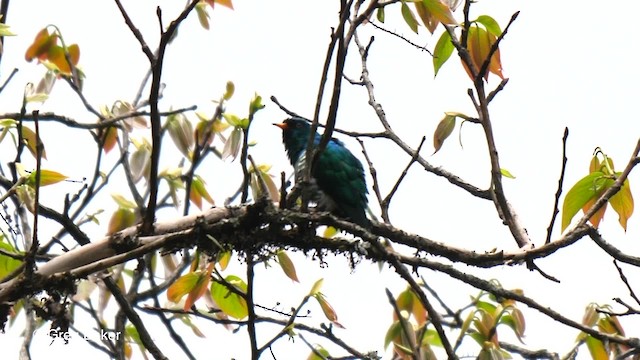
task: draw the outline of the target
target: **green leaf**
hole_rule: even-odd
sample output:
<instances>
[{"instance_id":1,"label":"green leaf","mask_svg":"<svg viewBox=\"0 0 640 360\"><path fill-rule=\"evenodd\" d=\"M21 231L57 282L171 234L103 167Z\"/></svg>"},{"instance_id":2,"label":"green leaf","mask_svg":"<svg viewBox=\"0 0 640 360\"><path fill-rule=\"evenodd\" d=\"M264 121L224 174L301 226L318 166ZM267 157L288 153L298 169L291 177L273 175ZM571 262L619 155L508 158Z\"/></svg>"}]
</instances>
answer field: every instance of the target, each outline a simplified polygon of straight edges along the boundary
<instances>
[{"instance_id":1,"label":"green leaf","mask_svg":"<svg viewBox=\"0 0 640 360\"><path fill-rule=\"evenodd\" d=\"M211 286L211 294L213 299L223 312L229 316L240 320L244 318L248 315L248 308L246 302L242 296L228 289L226 285L216 281L212 281ZM232 286L237 290L246 295L247 285L243 280L234 275L228 275L225 279L226 283Z\"/></svg>"},{"instance_id":2,"label":"green leaf","mask_svg":"<svg viewBox=\"0 0 640 360\"><path fill-rule=\"evenodd\" d=\"M401 11L403 18L409 27L410 27L413 32L418 33L418 23L412 11L404 1L403 0L401 7Z\"/></svg>"},{"instance_id":3,"label":"green leaf","mask_svg":"<svg viewBox=\"0 0 640 360\"><path fill-rule=\"evenodd\" d=\"M379 7L381 8L378 8L376 13L376 17L379 22L384 23L385 19L385 16L384 7Z\"/></svg>"},{"instance_id":4,"label":"green leaf","mask_svg":"<svg viewBox=\"0 0 640 360\"><path fill-rule=\"evenodd\" d=\"M562 219L562 224L561 228L563 232L568 226L573 218L581 208L591 200L594 200L598 198L602 192L612 185L614 181L610 177L606 177L603 172L597 171L591 173L580 180L568 191L563 202Z\"/></svg>"},{"instance_id":5,"label":"green leaf","mask_svg":"<svg viewBox=\"0 0 640 360\"><path fill-rule=\"evenodd\" d=\"M447 31L443 32L435 46L433 55L434 77L435 77L440 69L453 53L454 47L453 43L451 42L451 38L449 33Z\"/></svg>"},{"instance_id":6,"label":"green leaf","mask_svg":"<svg viewBox=\"0 0 640 360\"><path fill-rule=\"evenodd\" d=\"M501 35L502 33L501 29L499 25L491 16L485 15L480 15L475 21L482 24L488 32L496 36L497 37Z\"/></svg>"}]
</instances>

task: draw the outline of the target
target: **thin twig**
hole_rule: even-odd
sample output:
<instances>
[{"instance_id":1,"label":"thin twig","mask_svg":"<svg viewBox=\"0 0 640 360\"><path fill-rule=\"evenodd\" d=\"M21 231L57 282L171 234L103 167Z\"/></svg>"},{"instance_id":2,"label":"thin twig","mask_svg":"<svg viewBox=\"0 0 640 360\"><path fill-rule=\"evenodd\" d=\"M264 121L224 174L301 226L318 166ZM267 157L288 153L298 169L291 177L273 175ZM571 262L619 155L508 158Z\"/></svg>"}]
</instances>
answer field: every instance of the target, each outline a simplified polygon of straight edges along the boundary
<instances>
[{"instance_id":1,"label":"thin twig","mask_svg":"<svg viewBox=\"0 0 640 360\"><path fill-rule=\"evenodd\" d=\"M559 203L562 192L563 185L566 168L567 163L568 159L566 155L566 147L569 134L568 127L565 127L564 134L562 140L562 162L560 176L558 182L558 187L555 194L555 199L551 218L550 223L547 229L547 234L545 244L548 244L551 240L552 232L555 221L559 212Z\"/></svg>"}]
</instances>

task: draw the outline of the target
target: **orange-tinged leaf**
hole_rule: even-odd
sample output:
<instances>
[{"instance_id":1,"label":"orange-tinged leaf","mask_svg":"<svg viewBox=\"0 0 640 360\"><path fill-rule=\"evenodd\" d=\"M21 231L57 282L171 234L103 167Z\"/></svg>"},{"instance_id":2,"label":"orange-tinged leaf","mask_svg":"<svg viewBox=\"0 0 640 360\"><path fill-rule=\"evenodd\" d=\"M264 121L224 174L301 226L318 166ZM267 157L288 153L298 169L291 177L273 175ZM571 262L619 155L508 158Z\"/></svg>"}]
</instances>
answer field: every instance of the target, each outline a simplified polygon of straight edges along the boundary
<instances>
[{"instance_id":1,"label":"orange-tinged leaf","mask_svg":"<svg viewBox=\"0 0 640 360\"><path fill-rule=\"evenodd\" d=\"M233 7L232 0L203 0L206 1L213 9L215 4L219 4L220 5L228 8L233 10Z\"/></svg>"},{"instance_id":2,"label":"orange-tinged leaf","mask_svg":"<svg viewBox=\"0 0 640 360\"><path fill-rule=\"evenodd\" d=\"M444 142L450 135L452 133L456 123L456 115L446 114L444 118L441 120L437 126L433 136L434 154L439 151L442 146Z\"/></svg>"},{"instance_id":3,"label":"orange-tinged leaf","mask_svg":"<svg viewBox=\"0 0 640 360\"><path fill-rule=\"evenodd\" d=\"M232 251L224 251L226 252L218 253L217 258L217 262L220 266L220 270L224 271L227 267L230 261L232 255Z\"/></svg>"},{"instance_id":4,"label":"orange-tinged leaf","mask_svg":"<svg viewBox=\"0 0 640 360\"><path fill-rule=\"evenodd\" d=\"M184 275L177 279L174 283L170 285L167 291L167 296L168 300L174 303L178 303L184 295L188 294L197 284L200 277L197 273L191 272Z\"/></svg>"},{"instance_id":5,"label":"orange-tinged leaf","mask_svg":"<svg viewBox=\"0 0 640 360\"><path fill-rule=\"evenodd\" d=\"M190 200L200 209L202 209L202 197L208 202L213 205L214 201L208 192L205 186L206 185L204 181L201 177L196 175L193 180L191 185L190 194Z\"/></svg>"},{"instance_id":6,"label":"orange-tinged leaf","mask_svg":"<svg viewBox=\"0 0 640 360\"><path fill-rule=\"evenodd\" d=\"M118 136L117 133L117 129L114 127L108 127L105 132L102 133L103 138L103 150L107 153L111 151L115 146L117 143Z\"/></svg>"},{"instance_id":7,"label":"orange-tinged leaf","mask_svg":"<svg viewBox=\"0 0 640 360\"><path fill-rule=\"evenodd\" d=\"M502 79L504 79L502 72L502 66L500 56L500 50L499 48L492 54L488 69L488 70ZM497 37L491 33L487 32L488 40L491 48L496 41L497 41Z\"/></svg>"},{"instance_id":8,"label":"orange-tinged leaf","mask_svg":"<svg viewBox=\"0 0 640 360\"><path fill-rule=\"evenodd\" d=\"M279 264L285 274L292 280L296 282L300 282L297 277L295 266L287 254L284 250L279 250L276 255L277 255L278 264Z\"/></svg>"},{"instance_id":9,"label":"orange-tinged leaf","mask_svg":"<svg viewBox=\"0 0 640 360\"><path fill-rule=\"evenodd\" d=\"M611 316L607 315L598 321L598 327L600 331L608 334L617 335L624 337L625 335L624 329L622 327L616 316Z\"/></svg>"},{"instance_id":10,"label":"orange-tinged leaf","mask_svg":"<svg viewBox=\"0 0 640 360\"><path fill-rule=\"evenodd\" d=\"M76 43L67 47L68 54L71 65L70 65L65 52L64 48L58 45L52 46L49 49L47 55L47 59L58 68L59 71L63 73L68 75L72 73L72 69L71 64L75 67L78 63L80 54L79 47Z\"/></svg>"},{"instance_id":11,"label":"orange-tinged leaf","mask_svg":"<svg viewBox=\"0 0 640 360\"><path fill-rule=\"evenodd\" d=\"M314 297L318 302L321 307L326 318L330 321L335 325L341 328L345 328L337 321L338 319L337 314L333 308L326 299L323 294L319 293L315 293Z\"/></svg>"},{"instance_id":12,"label":"orange-tinged leaf","mask_svg":"<svg viewBox=\"0 0 640 360\"><path fill-rule=\"evenodd\" d=\"M596 229L597 227L598 229L600 221L604 218L605 211L606 213L607 204L604 204L600 209L593 214L589 220L589 221ZM586 213L595 203L599 195L596 197L591 199L584 205L582 209L583 213Z\"/></svg>"},{"instance_id":13,"label":"orange-tinged leaf","mask_svg":"<svg viewBox=\"0 0 640 360\"><path fill-rule=\"evenodd\" d=\"M201 296L207 291L207 287L210 281L210 277L208 272L197 272L198 277L196 283L188 295L184 305L183 310L188 311Z\"/></svg>"},{"instance_id":14,"label":"orange-tinged leaf","mask_svg":"<svg viewBox=\"0 0 640 360\"><path fill-rule=\"evenodd\" d=\"M432 15L423 1L418 1L413 3L418 14L424 25L432 35L440 22ZM444 33L449 34L445 31Z\"/></svg>"},{"instance_id":15,"label":"orange-tinged leaf","mask_svg":"<svg viewBox=\"0 0 640 360\"><path fill-rule=\"evenodd\" d=\"M36 135L34 131L27 127L23 125L22 128L22 137L25 142L28 149L33 156L37 158L37 150L36 148L37 144ZM41 155L43 159L46 159L46 152L43 144L42 151Z\"/></svg>"},{"instance_id":16,"label":"orange-tinged leaf","mask_svg":"<svg viewBox=\"0 0 640 360\"><path fill-rule=\"evenodd\" d=\"M54 46L57 41L57 37L50 34L47 28L43 28L35 37L34 42L30 45L25 54L25 60L29 62L36 58L40 60L45 60L50 47Z\"/></svg>"},{"instance_id":17,"label":"orange-tinged leaf","mask_svg":"<svg viewBox=\"0 0 640 360\"><path fill-rule=\"evenodd\" d=\"M627 222L633 213L634 207L634 202L632 194L630 188L629 180L627 178L623 184L619 192L610 198L609 202L614 210L619 216L619 222L622 227L626 232L627 229Z\"/></svg>"},{"instance_id":18,"label":"orange-tinged leaf","mask_svg":"<svg viewBox=\"0 0 640 360\"><path fill-rule=\"evenodd\" d=\"M439 0L422 0L422 2L428 10L432 16L440 22L444 24L453 25L457 24L457 23L452 13L450 8Z\"/></svg>"},{"instance_id":19,"label":"orange-tinged leaf","mask_svg":"<svg viewBox=\"0 0 640 360\"><path fill-rule=\"evenodd\" d=\"M131 226L135 224L137 217L136 212L131 209L128 209L120 207L119 209L114 212L110 220L107 231L107 234L113 234L119 231Z\"/></svg>"}]
</instances>

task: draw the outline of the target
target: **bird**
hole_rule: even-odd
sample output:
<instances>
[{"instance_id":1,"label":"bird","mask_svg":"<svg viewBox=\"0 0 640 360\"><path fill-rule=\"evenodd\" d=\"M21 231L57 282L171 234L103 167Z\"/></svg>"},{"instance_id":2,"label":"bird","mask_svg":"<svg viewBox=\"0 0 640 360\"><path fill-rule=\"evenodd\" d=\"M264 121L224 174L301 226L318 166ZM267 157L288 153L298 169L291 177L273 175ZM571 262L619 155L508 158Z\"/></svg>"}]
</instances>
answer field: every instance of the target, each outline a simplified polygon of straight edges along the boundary
<instances>
[{"instance_id":1,"label":"bird","mask_svg":"<svg viewBox=\"0 0 640 360\"><path fill-rule=\"evenodd\" d=\"M316 208L321 211L327 211L338 217L348 220L367 229L371 227L371 223L366 214L368 193L364 171L362 164L345 146L343 142L332 137L323 152L319 156L311 171L311 200L316 203ZM283 142L288 158L294 169L296 183L302 181L306 160L306 149L311 130L311 123L306 119L299 117L291 117L280 123L272 124L282 129ZM318 145L322 136L316 132L313 139L314 147Z\"/></svg>"}]
</instances>

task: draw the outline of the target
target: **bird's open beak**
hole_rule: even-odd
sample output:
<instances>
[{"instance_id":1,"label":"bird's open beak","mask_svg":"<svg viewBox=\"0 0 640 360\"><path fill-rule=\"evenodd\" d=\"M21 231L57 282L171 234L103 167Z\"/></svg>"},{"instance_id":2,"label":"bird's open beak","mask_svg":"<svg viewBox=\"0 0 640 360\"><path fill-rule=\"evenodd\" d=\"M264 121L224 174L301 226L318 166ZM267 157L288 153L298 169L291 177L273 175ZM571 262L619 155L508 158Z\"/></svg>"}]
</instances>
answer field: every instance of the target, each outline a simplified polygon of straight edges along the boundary
<instances>
[{"instance_id":1,"label":"bird's open beak","mask_svg":"<svg viewBox=\"0 0 640 360\"><path fill-rule=\"evenodd\" d=\"M278 127L283 130L286 130L288 127L289 126L285 123L274 123L272 124Z\"/></svg>"}]
</instances>

